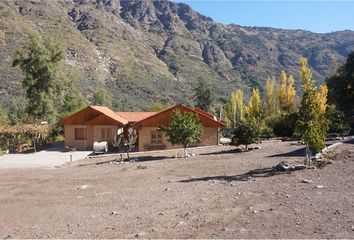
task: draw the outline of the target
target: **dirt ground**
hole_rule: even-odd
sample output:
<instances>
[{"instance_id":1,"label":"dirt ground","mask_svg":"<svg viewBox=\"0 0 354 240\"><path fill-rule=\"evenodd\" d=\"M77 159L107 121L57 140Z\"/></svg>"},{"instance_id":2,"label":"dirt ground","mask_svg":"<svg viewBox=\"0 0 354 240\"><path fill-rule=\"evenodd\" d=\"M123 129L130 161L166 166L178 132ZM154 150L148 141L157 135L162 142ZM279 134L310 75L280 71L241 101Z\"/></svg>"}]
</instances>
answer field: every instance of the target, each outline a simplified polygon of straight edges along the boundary
<instances>
[{"instance_id":1,"label":"dirt ground","mask_svg":"<svg viewBox=\"0 0 354 240\"><path fill-rule=\"evenodd\" d=\"M109 164L114 157L87 159L52 170L38 169L0 169L0 238L354 238L354 143L344 143L334 148L326 157L333 159L334 163L321 169L300 170L287 174L275 174L268 169L281 161L295 163L304 160L302 146L294 145L290 142L268 142L260 145L261 149L245 152L232 151L232 147L214 147L190 150L197 155L184 159L174 157L176 151L133 156L136 162L120 164Z\"/></svg>"}]
</instances>

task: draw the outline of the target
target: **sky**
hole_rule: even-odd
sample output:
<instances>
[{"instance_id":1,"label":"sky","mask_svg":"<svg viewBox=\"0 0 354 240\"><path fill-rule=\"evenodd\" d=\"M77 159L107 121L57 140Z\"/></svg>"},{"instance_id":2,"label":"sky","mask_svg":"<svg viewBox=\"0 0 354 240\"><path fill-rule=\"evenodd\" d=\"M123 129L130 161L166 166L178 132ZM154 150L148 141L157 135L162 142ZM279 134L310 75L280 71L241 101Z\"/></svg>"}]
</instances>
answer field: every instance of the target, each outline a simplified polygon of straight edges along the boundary
<instances>
[{"instance_id":1,"label":"sky","mask_svg":"<svg viewBox=\"0 0 354 240\"><path fill-rule=\"evenodd\" d=\"M270 27L290 29L301 29L319 33L324 33L343 30L354 30L354 0L345 0L339 1L331 0L313 0L309 1L301 0L272 0L274 1L266 0L180 0L175 0L175 2L185 2L198 12L206 16L212 17L214 21L227 24L232 23L245 26L253 26Z\"/></svg>"}]
</instances>

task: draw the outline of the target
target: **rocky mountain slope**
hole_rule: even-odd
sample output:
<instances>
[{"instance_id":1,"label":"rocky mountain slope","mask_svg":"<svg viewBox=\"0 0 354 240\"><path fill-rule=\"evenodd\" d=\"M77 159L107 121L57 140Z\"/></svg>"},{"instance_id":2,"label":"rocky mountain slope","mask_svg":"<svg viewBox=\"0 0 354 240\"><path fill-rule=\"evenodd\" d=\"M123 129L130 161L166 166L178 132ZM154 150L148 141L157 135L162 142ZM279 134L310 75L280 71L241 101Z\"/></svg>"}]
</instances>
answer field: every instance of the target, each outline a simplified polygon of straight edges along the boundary
<instances>
[{"instance_id":1,"label":"rocky mountain slope","mask_svg":"<svg viewBox=\"0 0 354 240\"><path fill-rule=\"evenodd\" d=\"M194 87L198 79L203 79L211 85L220 101L224 101L230 92L237 88L248 89L254 87L262 88L267 77L279 73L282 68L297 76L299 65L298 61L301 55L307 57L314 72L315 79L320 82L332 73L335 62L342 63L349 52L354 50L354 31L346 31L320 34L299 30L289 30L220 24L194 11L186 4L170 2L165 0L155 1L149 0L14 0L0 0L0 102L22 94L21 81L22 77L19 69L11 67L12 57L16 49L28 42L28 35L35 33L48 36L53 36L59 40L66 51L65 71L76 80L89 101L95 88L104 87L111 91L114 97L114 107L121 110L142 109L153 102L178 102L187 103L191 101Z\"/></svg>"}]
</instances>

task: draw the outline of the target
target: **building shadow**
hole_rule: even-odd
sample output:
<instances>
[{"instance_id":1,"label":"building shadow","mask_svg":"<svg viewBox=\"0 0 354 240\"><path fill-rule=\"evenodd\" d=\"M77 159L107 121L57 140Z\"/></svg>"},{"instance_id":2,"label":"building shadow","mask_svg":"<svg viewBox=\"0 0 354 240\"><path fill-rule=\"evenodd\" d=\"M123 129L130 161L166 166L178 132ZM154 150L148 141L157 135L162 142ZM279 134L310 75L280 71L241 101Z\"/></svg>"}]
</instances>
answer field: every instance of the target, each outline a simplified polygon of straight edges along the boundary
<instances>
[{"instance_id":1,"label":"building shadow","mask_svg":"<svg viewBox=\"0 0 354 240\"><path fill-rule=\"evenodd\" d=\"M188 179L179 181L184 183L195 182L211 181L213 180L230 182L235 181L248 181L257 178L264 178L282 174L288 174L292 173L289 171L285 171L281 172L282 171L276 171L271 167L272 168L267 168L255 169L245 173L244 174L227 176L228 175L216 176L209 176L205 177Z\"/></svg>"}]
</instances>

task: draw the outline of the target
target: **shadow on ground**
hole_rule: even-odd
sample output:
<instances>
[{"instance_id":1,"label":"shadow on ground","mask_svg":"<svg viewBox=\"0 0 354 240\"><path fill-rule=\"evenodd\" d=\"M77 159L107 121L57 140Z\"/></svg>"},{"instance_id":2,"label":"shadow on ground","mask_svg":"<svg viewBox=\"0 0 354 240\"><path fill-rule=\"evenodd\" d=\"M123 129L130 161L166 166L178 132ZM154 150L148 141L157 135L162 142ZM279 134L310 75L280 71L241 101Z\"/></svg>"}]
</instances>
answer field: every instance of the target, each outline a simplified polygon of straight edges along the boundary
<instances>
[{"instance_id":1,"label":"shadow on ground","mask_svg":"<svg viewBox=\"0 0 354 240\"><path fill-rule=\"evenodd\" d=\"M130 157L132 163L133 162L145 162L149 161L166 160L171 159L171 158L164 156L142 156L138 157ZM104 161L91 163L84 163L77 165L81 167L84 166L98 165L109 164L112 162L114 163L117 162L121 162L121 158L122 157L118 156L116 158ZM123 162L129 162L127 158L124 155L123 160Z\"/></svg>"},{"instance_id":2,"label":"shadow on ground","mask_svg":"<svg viewBox=\"0 0 354 240\"><path fill-rule=\"evenodd\" d=\"M292 172L284 172L276 171L272 168L262 168L260 169L255 169L250 171L243 174L230 176L209 176L205 177L182 180L179 182L187 183L191 182L208 181L214 180L231 182L232 181L247 181L251 180L255 178L264 178L282 174L289 174Z\"/></svg>"},{"instance_id":3,"label":"shadow on ground","mask_svg":"<svg viewBox=\"0 0 354 240\"><path fill-rule=\"evenodd\" d=\"M292 151L284 153L277 154L266 156L269 157L300 157L305 156L305 148L300 148L302 149L299 149Z\"/></svg>"},{"instance_id":4,"label":"shadow on ground","mask_svg":"<svg viewBox=\"0 0 354 240\"><path fill-rule=\"evenodd\" d=\"M255 150L259 150L261 148L257 147L249 147L247 151L246 152L245 148L237 148L228 150L216 151L217 152L204 153L198 154L201 155L219 155L226 154L243 153L250 153Z\"/></svg>"}]
</instances>

